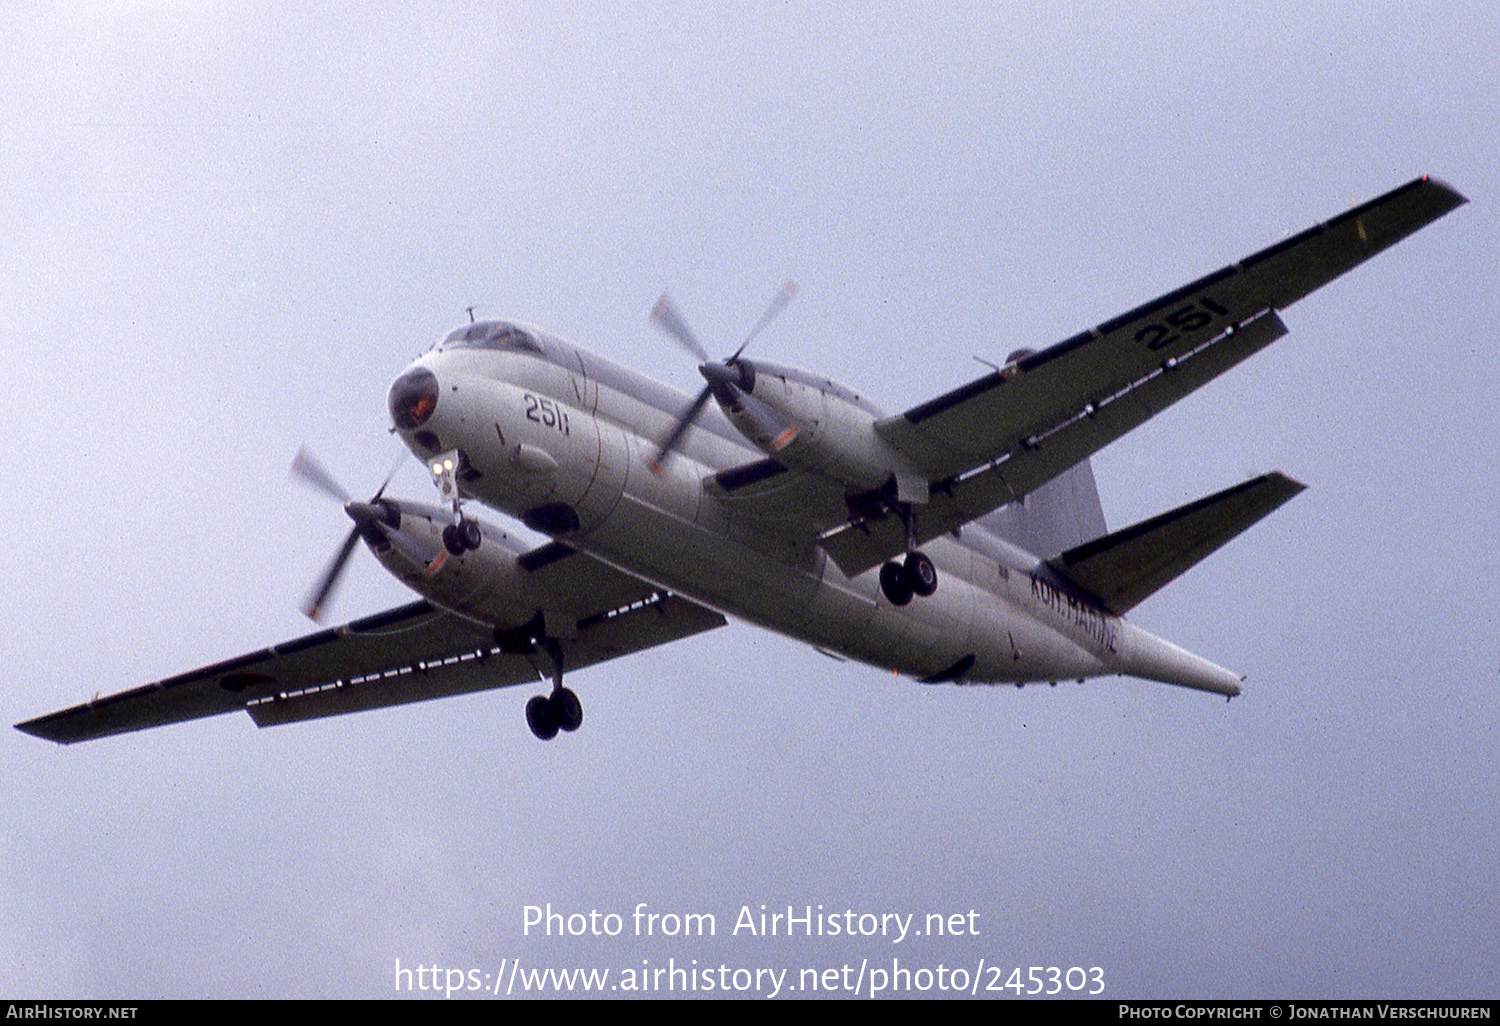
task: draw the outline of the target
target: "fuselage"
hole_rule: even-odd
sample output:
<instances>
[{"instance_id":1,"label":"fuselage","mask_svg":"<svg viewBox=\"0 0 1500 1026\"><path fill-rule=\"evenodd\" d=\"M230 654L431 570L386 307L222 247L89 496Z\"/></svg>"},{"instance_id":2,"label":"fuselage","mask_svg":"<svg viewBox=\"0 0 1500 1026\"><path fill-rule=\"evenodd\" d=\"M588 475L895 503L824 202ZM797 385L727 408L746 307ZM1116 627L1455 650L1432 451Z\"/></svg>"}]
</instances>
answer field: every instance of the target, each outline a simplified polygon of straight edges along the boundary
<instances>
[{"instance_id":1,"label":"fuselage","mask_svg":"<svg viewBox=\"0 0 1500 1026\"><path fill-rule=\"evenodd\" d=\"M596 354L534 329L490 321L463 328L413 363L391 388L391 406L399 435L424 462L454 449L461 453L460 492L620 569L712 608L800 640L829 653L921 679L1024 683L1129 674L1232 695L1240 690L1235 676L1100 609L1061 580L1039 559L976 523L923 546L942 576L937 593L900 608L883 598L874 570L849 578L825 555L806 519L721 497L703 486L709 476L765 457L712 405L681 438L677 455L655 472L648 465L691 398ZM795 370L757 362L756 378L804 395L823 389L875 418L881 412L849 389ZM517 606L496 617L528 615ZM419 575L401 575L421 591Z\"/></svg>"}]
</instances>

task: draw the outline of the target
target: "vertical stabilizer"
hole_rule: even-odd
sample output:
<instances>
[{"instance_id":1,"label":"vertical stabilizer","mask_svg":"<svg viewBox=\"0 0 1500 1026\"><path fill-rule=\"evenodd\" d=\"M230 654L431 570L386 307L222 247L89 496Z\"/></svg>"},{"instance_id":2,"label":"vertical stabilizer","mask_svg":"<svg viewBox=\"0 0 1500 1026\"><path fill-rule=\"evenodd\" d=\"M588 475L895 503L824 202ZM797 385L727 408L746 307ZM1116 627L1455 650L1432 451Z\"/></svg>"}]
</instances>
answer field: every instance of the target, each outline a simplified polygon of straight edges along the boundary
<instances>
[{"instance_id":1,"label":"vertical stabilizer","mask_svg":"<svg viewBox=\"0 0 1500 1026\"><path fill-rule=\"evenodd\" d=\"M1026 496L1023 501L1012 503L980 519L980 523L1010 542L1038 556L1044 557L1071 549L1108 532L1089 459L1085 459Z\"/></svg>"}]
</instances>

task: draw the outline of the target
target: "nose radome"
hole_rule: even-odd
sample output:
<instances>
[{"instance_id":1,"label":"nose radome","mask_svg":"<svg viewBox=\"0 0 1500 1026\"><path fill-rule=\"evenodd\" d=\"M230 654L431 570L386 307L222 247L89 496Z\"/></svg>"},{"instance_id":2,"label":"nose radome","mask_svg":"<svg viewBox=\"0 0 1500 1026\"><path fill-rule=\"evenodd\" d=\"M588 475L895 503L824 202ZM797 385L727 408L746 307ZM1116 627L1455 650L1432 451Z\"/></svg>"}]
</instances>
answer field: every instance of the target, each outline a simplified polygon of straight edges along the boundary
<instances>
[{"instance_id":1,"label":"nose radome","mask_svg":"<svg viewBox=\"0 0 1500 1026\"><path fill-rule=\"evenodd\" d=\"M395 425L401 430L415 430L429 419L436 408L439 392L436 376L427 368L417 367L404 372L392 385L388 395L388 407Z\"/></svg>"}]
</instances>

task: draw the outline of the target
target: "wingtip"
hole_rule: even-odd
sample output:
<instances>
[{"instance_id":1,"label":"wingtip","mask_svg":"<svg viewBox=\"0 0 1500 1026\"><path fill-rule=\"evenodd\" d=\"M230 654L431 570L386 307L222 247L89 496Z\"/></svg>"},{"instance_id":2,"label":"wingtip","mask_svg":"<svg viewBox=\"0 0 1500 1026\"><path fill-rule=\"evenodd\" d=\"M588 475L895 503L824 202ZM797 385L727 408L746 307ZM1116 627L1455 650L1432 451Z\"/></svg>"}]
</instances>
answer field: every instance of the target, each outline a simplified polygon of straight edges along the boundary
<instances>
[{"instance_id":1,"label":"wingtip","mask_svg":"<svg viewBox=\"0 0 1500 1026\"><path fill-rule=\"evenodd\" d=\"M50 741L61 746L67 744L66 740L45 728L45 721L49 718L45 716L15 724L14 728L27 735L43 740Z\"/></svg>"},{"instance_id":2,"label":"wingtip","mask_svg":"<svg viewBox=\"0 0 1500 1026\"><path fill-rule=\"evenodd\" d=\"M1432 175L1425 174L1420 177L1420 182L1435 189L1447 199L1450 209L1463 205L1468 202L1468 198L1444 180Z\"/></svg>"},{"instance_id":3,"label":"wingtip","mask_svg":"<svg viewBox=\"0 0 1500 1026\"><path fill-rule=\"evenodd\" d=\"M1289 498L1298 494L1307 489L1307 485L1293 478L1278 469L1263 476L1268 480L1273 481L1286 491Z\"/></svg>"}]
</instances>

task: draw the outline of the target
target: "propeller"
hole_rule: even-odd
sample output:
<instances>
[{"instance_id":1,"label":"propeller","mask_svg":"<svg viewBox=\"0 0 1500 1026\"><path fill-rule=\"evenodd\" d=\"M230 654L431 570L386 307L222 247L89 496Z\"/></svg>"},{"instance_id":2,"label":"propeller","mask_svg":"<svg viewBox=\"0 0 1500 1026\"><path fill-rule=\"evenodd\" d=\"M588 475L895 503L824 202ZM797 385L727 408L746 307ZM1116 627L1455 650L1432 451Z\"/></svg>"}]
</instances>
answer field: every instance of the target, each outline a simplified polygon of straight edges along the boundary
<instances>
[{"instance_id":1,"label":"propeller","mask_svg":"<svg viewBox=\"0 0 1500 1026\"><path fill-rule=\"evenodd\" d=\"M291 475L341 503L354 525L304 603L303 612L316 622L341 576L362 534L389 538L394 542L400 531L391 531L392 506L381 502L381 497L405 458L399 459L369 502L357 502L318 461L304 447L299 450L290 468Z\"/></svg>"},{"instance_id":2,"label":"propeller","mask_svg":"<svg viewBox=\"0 0 1500 1026\"><path fill-rule=\"evenodd\" d=\"M651 322L679 343L681 347L701 361L698 370L708 383L676 422L649 464L654 473L662 475L664 462L696 419L711 396L717 398L721 404L747 415L765 437L777 439L774 448L778 449L789 443L796 433L795 428L783 428L773 410L749 394L753 384L753 368L739 359L751 341L774 319L796 294L797 286L788 279L782 286L740 345L731 355L720 361L711 358L667 294L661 296L651 314Z\"/></svg>"}]
</instances>

